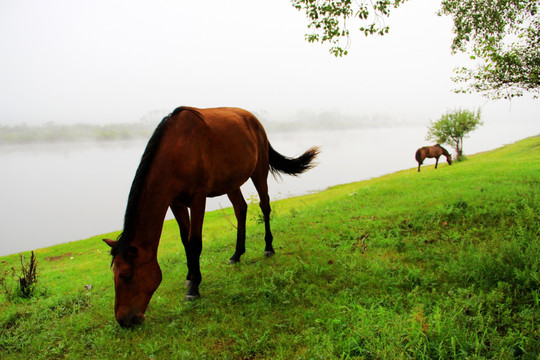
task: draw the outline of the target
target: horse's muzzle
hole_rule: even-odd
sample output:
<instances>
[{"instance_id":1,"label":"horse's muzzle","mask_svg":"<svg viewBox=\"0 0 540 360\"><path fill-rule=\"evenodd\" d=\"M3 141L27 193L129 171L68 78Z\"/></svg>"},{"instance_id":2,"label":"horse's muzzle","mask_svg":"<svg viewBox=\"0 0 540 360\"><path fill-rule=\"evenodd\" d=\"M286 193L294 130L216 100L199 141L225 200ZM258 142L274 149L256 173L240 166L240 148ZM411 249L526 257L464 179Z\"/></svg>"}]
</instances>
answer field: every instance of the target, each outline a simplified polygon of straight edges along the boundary
<instances>
[{"instance_id":1,"label":"horse's muzzle","mask_svg":"<svg viewBox=\"0 0 540 360\"><path fill-rule=\"evenodd\" d=\"M146 319L145 315L133 315L133 316L123 319L125 318L117 318L117 320L120 326L124 328L129 328L136 325L141 324Z\"/></svg>"}]
</instances>

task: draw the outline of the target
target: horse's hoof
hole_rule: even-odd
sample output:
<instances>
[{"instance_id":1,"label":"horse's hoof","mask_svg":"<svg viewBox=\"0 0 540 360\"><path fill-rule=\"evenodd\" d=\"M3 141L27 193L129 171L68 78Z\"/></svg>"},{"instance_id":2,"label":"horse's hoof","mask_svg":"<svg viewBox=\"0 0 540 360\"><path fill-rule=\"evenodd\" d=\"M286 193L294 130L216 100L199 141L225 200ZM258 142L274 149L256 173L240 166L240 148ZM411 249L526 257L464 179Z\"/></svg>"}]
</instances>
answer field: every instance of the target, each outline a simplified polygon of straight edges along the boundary
<instances>
[{"instance_id":1,"label":"horse's hoof","mask_svg":"<svg viewBox=\"0 0 540 360\"><path fill-rule=\"evenodd\" d=\"M185 288L189 288L191 286L191 282L190 280L186 280L184 286Z\"/></svg>"},{"instance_id":2,"label":"horse's hoof","mask_svg":"<svg viewBox=\"0 0 540 360\"><path fill-rule=\"evenodd\" d=\"M201 296L199 295L194 295L186 294L186 300L189 301L193 301L199 298Z\"/></svg>"},{"instance_id":3,"label":"horse's hoof","mask_svg":"<svg viewBox=\"0 0 540 360\"><path fill-rule=\"evenodd\" d=\"M275 251L271 250L273 251L265 251L264 253L265 257L270 257L274 255L275 253Z\"/></svg>"},{"instance_id":4,"label":"horse's hoof","mask_svg":"<svg viewBox=\"0 0 540 360\"><path fill-rule=\"evenodd\" d=\"M240 262L240 260L235 260L231 258L228 263L228 265L232 265Z\"/></svg>"}]
</instances>

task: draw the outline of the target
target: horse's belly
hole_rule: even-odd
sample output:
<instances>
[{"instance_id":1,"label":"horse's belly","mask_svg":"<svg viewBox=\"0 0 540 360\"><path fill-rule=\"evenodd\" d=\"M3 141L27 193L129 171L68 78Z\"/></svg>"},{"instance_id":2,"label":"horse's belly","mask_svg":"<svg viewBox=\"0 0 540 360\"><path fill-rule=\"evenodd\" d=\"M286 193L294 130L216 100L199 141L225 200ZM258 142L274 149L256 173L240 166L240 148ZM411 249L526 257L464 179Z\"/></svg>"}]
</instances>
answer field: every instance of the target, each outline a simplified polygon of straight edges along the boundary
<instances>
[{"instance_id":1,"label":"horse's belly","mask_svg":"<svg viewBox=\"0 0 540 360\"><path fill-rule=\"evenodd\" d=\"M242 176L234 175L236 176L224 177L221 179L217 179L208 184L206 192L206 197L214 197L219 196L230 193L230 192L239 188L249 179L249 176Z\"/></svg>"}]
</instances>

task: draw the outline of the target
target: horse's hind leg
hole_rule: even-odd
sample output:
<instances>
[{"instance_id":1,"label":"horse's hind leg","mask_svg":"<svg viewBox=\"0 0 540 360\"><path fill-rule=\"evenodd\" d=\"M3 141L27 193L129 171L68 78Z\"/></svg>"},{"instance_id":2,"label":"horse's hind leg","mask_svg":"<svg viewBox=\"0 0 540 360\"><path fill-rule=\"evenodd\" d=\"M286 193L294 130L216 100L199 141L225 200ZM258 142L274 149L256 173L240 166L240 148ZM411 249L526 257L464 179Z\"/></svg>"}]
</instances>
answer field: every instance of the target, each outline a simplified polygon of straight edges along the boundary
<instances>
[{"instance_id":1,"label":"horse's hind leg","mask_svg":"<svg viewBox=\"0 0 540 360\"><path fill-rule=\"evenodd\" d=\"M173 202L170 206L171 209L179 226L180 234L183 245L186 252L186 256L189 257L188 250L188 241L190 222L189 215L187 207L177 202ZM188 267L188 273L186 279L186 286L190 286L191 275Z\"/></svg>"},{"instance_id":2,"label":"horse's hind leg","mask_svg":"<svg viewBox=\"0 0 540 360\"><path fill-rule=\"evenodd\" d=\"M272 244L273 238L270 227L270 215L271 211L270 202L268 191L267 179L268 173L266 172L265 176L253 176L252 179L253 183L255 186L259 195L260 201L260 207L263 214L265 226L265 250L264 254L268 257L275 254Z\"/></svg>"},{"instance_id":3,"label":"horse's hind leg","mask_svg":"<svg viewBox=\"0 0 540 360\"><path fill-rule=\"evenodd\" d=\"M245 242L246 226L247 204L241 192L240 188L239 188L227 194L228 197L233 205L236 218L237 218L237 237L236 248L235 252L229 261L229 264L233 264L239 262L241 255L245 253Z\"/></svg>"}]
</instances>

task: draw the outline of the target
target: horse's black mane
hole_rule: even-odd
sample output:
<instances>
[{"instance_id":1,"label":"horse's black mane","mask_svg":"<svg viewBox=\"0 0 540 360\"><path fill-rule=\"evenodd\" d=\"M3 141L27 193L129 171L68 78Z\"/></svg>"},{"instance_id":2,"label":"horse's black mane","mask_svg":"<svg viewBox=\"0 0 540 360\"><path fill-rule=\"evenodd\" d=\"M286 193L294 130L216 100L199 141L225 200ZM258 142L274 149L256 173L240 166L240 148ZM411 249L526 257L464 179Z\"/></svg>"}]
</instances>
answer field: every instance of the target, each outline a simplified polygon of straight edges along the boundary
<instances>
[{"instance_id":1,"label":"horse's black mane","mask_svg":"<svg viewBox=\"0 0 540 360\"><path fill-rule=\"evenodd\" d=\"M436 144L436 146L438 146L442 149L443 155L448 156L450 155L448 151L443 147L439 144Z\"/></svg>"},{"instance_id":2,"label":"horse's black mane","mask_svg":"<svg viewBox=\"0 0 540 360\"><path fill-rule=\"evenodd\" d=\"M124 257L128 247L134 235L138 206L144 187L146 179L151 167L153 160L161 141L167 127L167 123L170 118L186 108L178 107L174 111L164 118L156 128L147 145L142 157L134 178L129 195L125 214L123 231L117 238L117 245L110 250L113 257L120 253Z\"/></svg>"}]
</instances>

